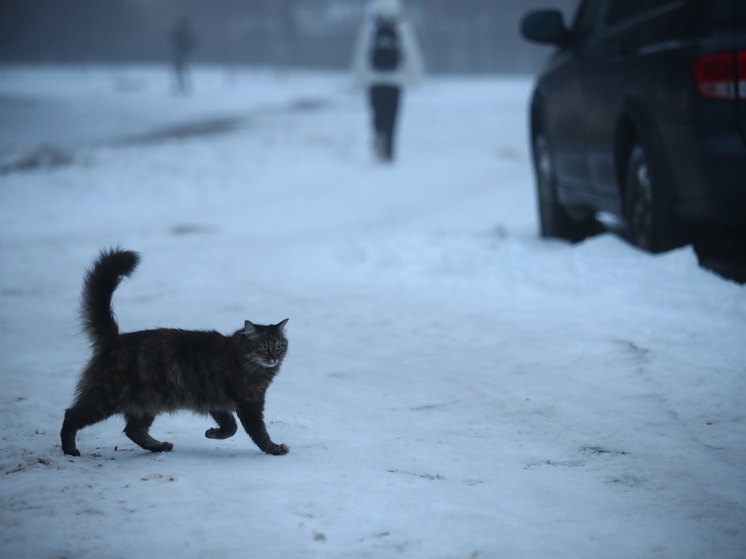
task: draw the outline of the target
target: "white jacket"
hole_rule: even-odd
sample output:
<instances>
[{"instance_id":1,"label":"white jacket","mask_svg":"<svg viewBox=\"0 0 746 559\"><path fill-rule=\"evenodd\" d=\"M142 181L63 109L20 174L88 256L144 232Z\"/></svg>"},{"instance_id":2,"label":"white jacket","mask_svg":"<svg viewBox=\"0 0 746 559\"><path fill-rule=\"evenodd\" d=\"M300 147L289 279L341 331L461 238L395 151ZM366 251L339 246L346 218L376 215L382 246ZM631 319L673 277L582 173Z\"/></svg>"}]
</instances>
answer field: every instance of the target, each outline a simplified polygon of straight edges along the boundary
<instances>
[{"instance_id":1,"label":"white jacket","mask_svg":"<svg viewBox=\"0 0 746 559\"><path fill-rule=\"evenodd\" d=\"M366 10L365 17L357 38L353 54L352 67L353 75L356 85L367 87L374 85L391 85L400 87L418 85L422 80L424 72L424 66L421 51L412 25L406 18L400 8L392 9L391 4L398 7L398 2L392 2L384 0L378 0L371 3ZM370 57L371 45L375 31L377 19L379 15L395 19L402 51L401 63L396 69L389 71L377 70L371 66Z\"/></svg>"}]
</instances>

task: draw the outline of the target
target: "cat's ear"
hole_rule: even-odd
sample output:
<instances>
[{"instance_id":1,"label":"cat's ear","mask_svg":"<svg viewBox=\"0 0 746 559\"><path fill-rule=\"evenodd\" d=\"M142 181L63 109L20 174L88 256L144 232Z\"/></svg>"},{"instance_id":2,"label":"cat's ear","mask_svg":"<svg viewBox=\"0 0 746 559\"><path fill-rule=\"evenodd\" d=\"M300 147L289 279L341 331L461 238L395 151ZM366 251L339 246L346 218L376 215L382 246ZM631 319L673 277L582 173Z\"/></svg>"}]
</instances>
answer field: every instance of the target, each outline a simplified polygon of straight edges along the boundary
<instances>
[{"instance_id":1,"label":"cat's ear","mask_svg":"<svg viewBox=\"0 0 746 559\"><path fill-rule=\"evenodd\" d=\"M244 329L242 333L247 336L252 336L257 334L257 330L254 324L247 320L245 322Z\"/></svg>"},{"instance_id":2,"label":"cat's ear","mask_svg":"<svg viewBox=\"0 0 746 559\"><path fill-rule=\"evenodd\" d=\"M289 319L285 319L276 325L276 328L282 332L284 332L284 328Z\"/></svg>"}]
</instances>

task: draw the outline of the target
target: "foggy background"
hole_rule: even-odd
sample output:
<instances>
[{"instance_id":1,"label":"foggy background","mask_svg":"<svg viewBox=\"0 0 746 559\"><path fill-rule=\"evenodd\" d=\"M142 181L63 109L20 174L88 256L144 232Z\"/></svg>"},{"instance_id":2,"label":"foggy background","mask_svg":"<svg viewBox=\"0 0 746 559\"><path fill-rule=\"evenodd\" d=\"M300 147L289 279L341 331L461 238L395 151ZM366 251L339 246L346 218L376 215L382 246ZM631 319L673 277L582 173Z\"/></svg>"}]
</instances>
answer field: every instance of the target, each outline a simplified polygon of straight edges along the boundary
<instances>
[{"instance_id":1,"label":"foggy background","mask_svg":"<svg viewBox=\"0 0 746 559\"><path fill-rule=\"evenodd\" d=\"M366 0L0 0L0 63L59 63L164 62L170 57L169 33L179 19L188 16L199 42L193 57L193 62L245 65L262 65L343 69L349 66L352 47L361 19ZM531 44L521 38L518 28L522 15L532 9L554 7L561 9L569 21L579 0L407 0L406 5L423 49L428 72L473 74L535 72L550 52L548 48Z\"/></svg>"}]
</instances>

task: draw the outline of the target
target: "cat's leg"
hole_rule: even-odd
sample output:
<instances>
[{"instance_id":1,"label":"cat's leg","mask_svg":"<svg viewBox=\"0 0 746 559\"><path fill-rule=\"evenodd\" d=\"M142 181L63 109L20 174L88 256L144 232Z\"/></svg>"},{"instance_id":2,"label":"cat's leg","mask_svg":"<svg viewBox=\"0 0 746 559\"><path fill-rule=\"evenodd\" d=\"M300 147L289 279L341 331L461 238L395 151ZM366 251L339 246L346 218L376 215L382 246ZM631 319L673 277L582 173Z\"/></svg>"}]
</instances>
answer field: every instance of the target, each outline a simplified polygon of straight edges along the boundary
<instances>
[{"instance_id":1,"label":"cat's leg","mask_svg":"<svg viewBox=\"0 0 746 559\"><path fill-rule=\"evenodd\" d=\"M233 436L237 430L237 424L232 412L221 410L210 411L210 415L214 418L218 425L218 428L212 428L207 430L205 434L206 437L212 439L226 439Z\"/></svg>"},{"instance_id":2,"label":"cat's leg","mask_svg":"<svg viewBox=\"0 0 746 559\"><path fill-rule=\"evenodd\" d=\"M172 450L173 446L170 442L162 442L155 439L149 435L149 429L154 420L155 416L148 414L139 415L129 414L124 414L127 422L124 432L131 440L141 447L152 452L162 452Z\"/></svg>"},{"instance_id":3,"label":"cat's leg","mask_svg":"<svg viewBox=\"0 0 746 559\"><path fill-rule=\"evenodd\" d=\"M76 446L76 435L79 430L99 422L113 415L114 413L94 406L84 405L78 404L66 410L62 428L60 433L63 452L68 455L75 456L81 456Z\"/></svg>"},{"instance_id":4,"label":"cat's leg","mask_svg":"<svg viewBox=\"0 0 746 559\"><path fill-rule=\"evenodd\" d=\"M263 417L263 406L260 404L244 405L237 410L237 414L244 428L253 441L260 449L266 453L276 455L283 455L288 453L289 449L286 445L274 443L267 432Z\"/></svg>"}]
</instances>

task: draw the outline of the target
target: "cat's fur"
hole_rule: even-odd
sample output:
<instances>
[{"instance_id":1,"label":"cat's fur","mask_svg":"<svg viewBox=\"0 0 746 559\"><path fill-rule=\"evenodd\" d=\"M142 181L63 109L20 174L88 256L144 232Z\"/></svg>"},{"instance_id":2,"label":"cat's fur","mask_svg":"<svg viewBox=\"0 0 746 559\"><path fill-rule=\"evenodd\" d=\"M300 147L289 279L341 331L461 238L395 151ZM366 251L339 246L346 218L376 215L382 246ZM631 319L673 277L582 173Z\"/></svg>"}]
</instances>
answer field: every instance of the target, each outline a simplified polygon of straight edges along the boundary
<instances>
[{"instance_id":1,"label":"cat's fur","mask_svg":"<svg viewBox=\"0 0 746 559\"><path fill-rule=\"evenodd\" d=\"M74 403L66 412L61 432L62 449L66 455L80 456L75 440L79 430L116 414L123 414L126 420L125 434L142 448L155 452L171 451L172 443L156 441L147 432L157 414L185 409L212 416L219 427L206 430L205 436L212 439L224 439L232 436L238 428L232 412L237 414L244 428L259 449L269 454L282 455L289 451L286 445L273 443L267 432L263 417L266 390L279 370L287 349L284 327L287 319L275 325L263 326L246 321L245 326L228 337L213 331L192 331L172 329L159 329L120 334L111 306L112 294L123 278L131 274L139 262L139 254L117 248L102 252L86 275L83 288L81 312L85 330L91 340L93 353L79 380Z\"/></svg>"}]
</instances>

